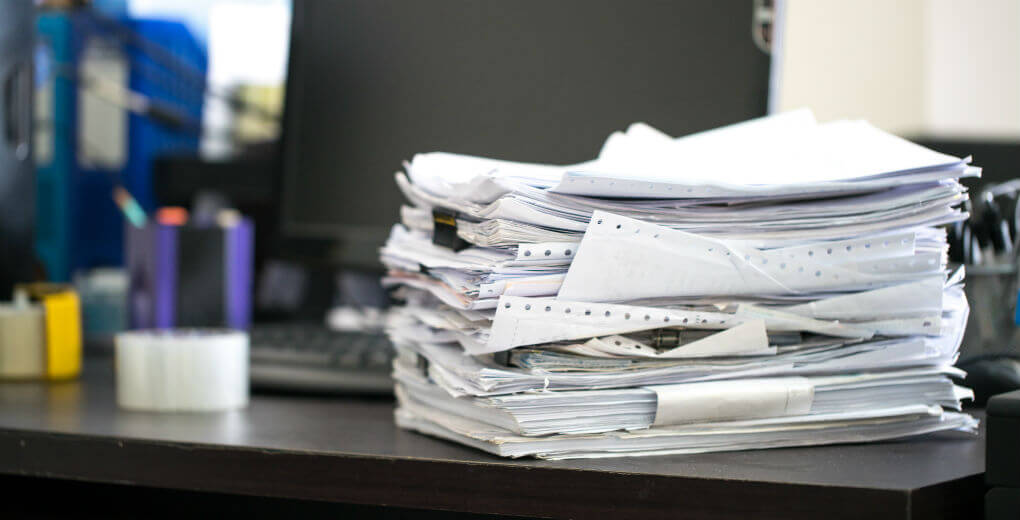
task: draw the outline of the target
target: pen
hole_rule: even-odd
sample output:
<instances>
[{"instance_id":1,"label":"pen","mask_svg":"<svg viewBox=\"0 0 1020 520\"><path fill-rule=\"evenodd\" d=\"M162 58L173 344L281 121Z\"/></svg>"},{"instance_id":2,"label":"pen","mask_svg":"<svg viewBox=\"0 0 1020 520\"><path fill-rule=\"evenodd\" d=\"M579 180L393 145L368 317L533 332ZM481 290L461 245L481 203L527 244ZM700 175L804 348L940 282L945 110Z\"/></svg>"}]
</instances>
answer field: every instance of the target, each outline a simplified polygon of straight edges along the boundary
<instances>
[{"instance_id":1,"label":"pen","mask_svg":"<svg viewBox=\"0 0 1020 520\"><path fill-rule=\"evenodd\" d=\"M144 210L125 188L121 186L115 186L113 193L113 197L115 202L124 214L128 221L137 228L143 228L148 220Z\"/></svg>"}]
</instances>

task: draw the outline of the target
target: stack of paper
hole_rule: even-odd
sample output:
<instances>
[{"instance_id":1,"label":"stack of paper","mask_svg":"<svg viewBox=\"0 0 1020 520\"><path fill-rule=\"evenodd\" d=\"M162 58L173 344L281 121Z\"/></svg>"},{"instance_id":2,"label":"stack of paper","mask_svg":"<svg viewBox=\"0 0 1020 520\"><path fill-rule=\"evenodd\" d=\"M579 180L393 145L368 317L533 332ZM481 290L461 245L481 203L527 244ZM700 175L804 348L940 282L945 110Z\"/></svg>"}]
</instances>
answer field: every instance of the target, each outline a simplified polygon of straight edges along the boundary
<instances>
[{"instance_id":1,"label":"stack of paper","mask_svg":"<svg viewBox=\"0 0 1020 520\"><path fill-rule=\"evenodd\" d=\"M610 137L597 160L570 166L533 165L438 153L416 156L396 178L409 201L380 256L391 271L385 279L407 303L387 328L400 353L394 365L399 425L504 455L558 458L680 453L878 440L945 430L974 430L977 421L958 410L971 392L954 384L954 364L969 310L962 290L963 272L947 270L945 231L938 226L967 218L959 208L967 194L957 179L980 174L968 161L927 150L858 121L817 124L809 112L800 110L674 140L641 123Z\"/></svg>"}]
</instances>

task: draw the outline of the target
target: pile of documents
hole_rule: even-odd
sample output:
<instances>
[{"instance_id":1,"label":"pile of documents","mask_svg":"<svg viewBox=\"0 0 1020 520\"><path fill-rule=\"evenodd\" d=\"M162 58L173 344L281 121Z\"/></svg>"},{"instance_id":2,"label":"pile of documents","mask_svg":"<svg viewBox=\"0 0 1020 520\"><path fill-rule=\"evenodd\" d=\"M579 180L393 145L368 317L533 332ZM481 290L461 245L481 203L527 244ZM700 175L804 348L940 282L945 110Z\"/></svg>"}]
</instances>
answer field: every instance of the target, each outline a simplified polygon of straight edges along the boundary
<instances>
[{"instance_id":1,"label":"pile of documents","mask_svg":"<svg viewBox=\"0 0 1020 520\"><path fill-rule=\"evenodd\" d=\"M398 425L505 456L532 456L551 459L665 454L872 441L950 430L975 431L978 422L960 409L972 392L953 383L964 374L953 368L968 315L961 270L948 269L945 225L968 217L959 207L968 197L958 178L980 175L968 160L944 155L883 132L860 120L818 124L809 111L795 111L675 139L641 123L609 137L595 161L565 166L526 164L443 153L418 154L396 178L408 201L380 256L389 271L384 281L404 303L387 326L399 354L394 363Z\"/></svg>"}]
</instances>

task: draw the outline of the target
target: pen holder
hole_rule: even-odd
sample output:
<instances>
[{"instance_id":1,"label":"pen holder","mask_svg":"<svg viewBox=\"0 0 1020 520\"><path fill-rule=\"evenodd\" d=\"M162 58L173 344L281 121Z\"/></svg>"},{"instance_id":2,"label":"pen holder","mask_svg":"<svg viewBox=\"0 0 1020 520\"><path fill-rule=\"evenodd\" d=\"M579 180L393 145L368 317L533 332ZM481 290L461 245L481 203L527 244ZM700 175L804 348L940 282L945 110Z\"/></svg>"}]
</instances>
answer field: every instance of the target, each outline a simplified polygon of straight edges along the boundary
<instances>
[{"instance_id":1,"label":"pen holder","mask_svg":"<svg viewBox=\"0 0 1020 520\"><path fill-rule=\"evenodd\" d=\"M140 228L128 225L126 231L126 262L129 274L129 326L135 329L165 329L177 327L225 327L235 329L247 329L251 320L252 298L254 224L246 217L225 226L194 227L149 223Z\"/></svg>"}]
</instances>

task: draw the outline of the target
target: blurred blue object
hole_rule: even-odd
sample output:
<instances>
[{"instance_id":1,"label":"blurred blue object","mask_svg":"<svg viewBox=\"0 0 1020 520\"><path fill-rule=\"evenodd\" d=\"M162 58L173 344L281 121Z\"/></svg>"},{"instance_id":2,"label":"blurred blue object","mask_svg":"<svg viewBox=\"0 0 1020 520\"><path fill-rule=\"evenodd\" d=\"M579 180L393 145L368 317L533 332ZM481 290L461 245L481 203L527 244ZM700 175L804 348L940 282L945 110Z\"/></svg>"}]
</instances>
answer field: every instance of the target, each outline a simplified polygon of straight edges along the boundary
<instances>
[{"instance_id":1,"label":"blurred blue object","mask_svg":"<svg viewBox=\"0 0 1020 520\"><path fill-rule=\"evenodd\" d=\"M153 59L151 55L134 46L129 52L131 90L174 107L196 121L201 121L207 68L206 51L181 23L158 20L135 20L128 23L135 33L158 46L167 54L167 60L178 59L176 71ZM200 138L200 134L172 130L139 115L131 114L129 157L123 172L124 185L147 211L154 211L155 202L152 185L152 166L154 158L161 155L197 155ZM119 241L117 247L122 249Z\"/></svg>"},{"instance_id":2,"label":"blurred blue object","mask_svg":"<svg viewBox=\"0 0 1020 520\"><path fill-rule=\"evenodd\" d=\"M79 295L82 312L82 329L87 344L111 343L115 334L127 329L127 300L128 278L125 269L107 268L94 269L96 270L78 272L74 278L74 285Z\"/></svg>"},{"instance_id":3,"label":"blurred blue object","mask_svg":"<svg viewBox=\"0 0 1020 520\"><path fill-rule=\"evenodd\" d=\"M49 115L49 121L38 121L37 126L48 129L48 143L37 137L35 146L41 150L37 155L36 186L36 252L46 269L48 277L53 280L66 281L70 272L71 225L72 201L70 194L73 181L79 177L75 157L77 89L75 78L57 73L61 65L75 63L80 43L74 36L82 32L76 29L75 17L60 13L42 13L37 17L36 24L38 50L36 55L44 58L48 74L40 78L37 84L37 103L45 106L39 112Z\"/></svg>"},{"instance_id":4,"label":"blurred blue object","mask_svg":"<svg viewBox=\"0 0 1020 520\"><path fill-rule=\"evenodd\" d=\"M128 14L128 0L92 0L91 4L93 8L104 13L109 16L123 17Z\"/></svg>"},{"instance_id":5,"label":"blurred blue object","mask_svg":"<svg viewBox=\"0 0 1020 520\"><path fill-rule=\"evenodd\" d=\"M41 102L50 104L39 111L52 117L50 154L37 163L37 227L36 250L51 280L66 281L79 269L123 265L123 216L113 199L114 186L120 185L127 189L147 212L155 209L152 181L152 167L155 157L172 154L197 155L200 137L195 127L177 127L134 113L126 114L122 159L104 165L82 159L82 151L90 147L89 140L100 138L83 119L82 91L95 87L97 80L84 81L81 76L89 48L95 41L116 50L127 70L125 83L113 87L127 90L195 121L201 121L207 65L206 50L181 23L161 20L113 19L89 10L44 12L37 17L38 55L46 58L49 77L41 77L37 88L49 94L39 96Z\"/></svg>"}]
</instances>

